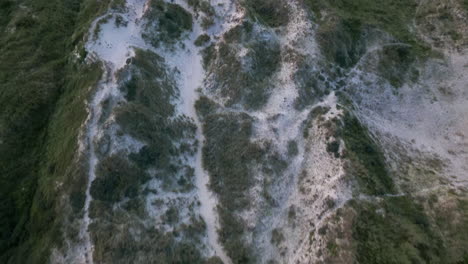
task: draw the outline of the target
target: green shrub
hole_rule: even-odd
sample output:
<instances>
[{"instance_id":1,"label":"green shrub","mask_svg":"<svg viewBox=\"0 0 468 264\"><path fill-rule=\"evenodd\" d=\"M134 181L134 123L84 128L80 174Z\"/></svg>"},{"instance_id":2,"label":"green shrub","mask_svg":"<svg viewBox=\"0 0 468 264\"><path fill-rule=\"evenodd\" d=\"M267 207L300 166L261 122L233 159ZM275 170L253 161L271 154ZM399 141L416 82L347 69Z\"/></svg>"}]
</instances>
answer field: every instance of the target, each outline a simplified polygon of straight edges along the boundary
<instances>
[{"instance_id":1,"label":"green shrub","mask_svg":"<svg viewBox=\"0 0 468 264\"><path fill-rule=\"evenodd\" d=\"M271 239L270 243L276 246L279 247L281 243L285 240L285 238L281 229L277 228L276 228L272 230Z\"/></svg>"},{"instance_id":2,"label":"green shrub","mask_svg":"<svg viewBox=\"0 0 468 264\"><path fill-rule=\"evenodd\" d=\"M333 141L328 143L327 144L327 151L335 156L335 158L339 158L340 156L339 151L340 147L340 143L337 141Z\"/></svg>"},{"instance_id":3,"label":"green shrub","mask_svg":"<svg viewBox=\"0 0 468 264\"><path fill-rule=\"evenodd\" d=\"M196 39L194 44L199 47L204 45L209 42L211 38L210 37L210 36L206 34L203 34L201 35Z\"/></svg>"},{"instance_id":4,"label":"green shrub","mask_svg":"<svg viewBox=\"0 0 468 264\"><path fill-rule=\"evenodd\" d=\"M251 186L253 178L249 165L261 158L262 152L258 146L250 142L250 138L252 131L252 121L250 117L244 114L239 115L231 114L216 114L207 116L204 121L203 130L206 137L206 142L203 148L203 164L210 174L210 187L217 193L221 195L220 202L231 210L245 209L249 204L249 200L245 193Z\"/></svg>"},{"instance_id":5,"label":"green shrub","mask_svg":"<svg viewBox=\"0 0 468 264\"><path fill-rule=\"evenodd\" d=\"M167 225L168 224L174 224L178 222L179 220L179 214L178 209L174 207L170 207L166 212L163 218Z\"/></svg>"}]
</instances>

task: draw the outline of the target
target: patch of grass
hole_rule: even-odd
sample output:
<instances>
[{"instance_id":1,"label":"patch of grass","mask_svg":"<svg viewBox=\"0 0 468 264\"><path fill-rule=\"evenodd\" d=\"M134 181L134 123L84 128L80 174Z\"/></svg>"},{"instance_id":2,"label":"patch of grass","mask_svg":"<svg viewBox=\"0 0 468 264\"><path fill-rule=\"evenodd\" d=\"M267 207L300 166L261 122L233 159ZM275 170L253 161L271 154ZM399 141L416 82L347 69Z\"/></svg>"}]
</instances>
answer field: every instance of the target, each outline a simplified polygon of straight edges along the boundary
<instances>
[{"instance_id":1,"label":"patch of grass","mask_svg":"<svg viewBox=\"0 0 468 264\"><path fill-rule=\"evenodd\" d=\"M191 14L179 5L160 1L151 1L150 10L145 15L145 17L148 21L143 32L142 37L156 48L163 44L173 45L183 36L184 32L191 31L193 24L193 19Z\"/></svg>"},{"instance_id":2,"label":"patch of grass","mask_svg":"<svg viewBox=\"0 0 468 264\"><path fill-rule=\"evenodd\" d=\"M215 256L210 258L206 261L206 263L204 264L223 264L223 262L219 257Z\"/></svg>"},{"instance_id":3,"label":"patch of grass","mask_svg":"<svg viewBox=\"0 0 468 264\"><path fill-rule=\"evenodd\" d=\"M462 5L462 6L465 10L466 11L468 12L468 0L460 0Z\"/></svg>"},{"instance_id":4,"label":"patch of grass","mask_svg":"<svg viewBox=\"0 0 468 264\"><path fill-rule=\"evenodd\" d=\"M232 262L235 263L250 264L256 263L254 255L250 247L246 247L246 241L244 241L243 237L245 230L245 225L241 219L230 211L225 207L218 207L218 212L220 219L221 229L219 233L219 238Z\"/></svg>"},{"instance_id":5,"label":"patch of grass","mask_svg":"<svg viewBox=\"0 0 468 264\"><path fill-rule=\"evenodd\" d=\"M200 98L196 101L195 106L196 111L197 109L197 113L201 119L204 119L210 115L216 113L219 108L220 110L220 105L219 105L205 96L200 96Z\"/></svg>"},{"instance_id":6,"label":"patch of grass","mask_svg":"<svg viewBox=\"0 0 468 264\"><path fill-rule=\"evenodd\" d=\"M444 259L443 241L430 227L430 223L422 207L414 202L411 197L386 197L380 203L376 204L368 202L353 202L352 206L357 211L356 218L353 225L353 237L357 244L356 255L357 261L361 263L442 263Z\"/></svg>"},{"instance_id":7,"label":"patch of grass","mask_svg":"<svg viewBox=\"0 0 468 264\"><path fill-rule=\"evenodd\" d=\"M444 242L444 248L446 251L446 257L443 259L448 263L468 263L466 262L468 255L466 249L468 246L468 198L465 192L460 195L455 195L448 193L450 194L434 194L433 200L428 202L429 206L431 209L431 215L434 219L436 230L443 236Z\"/></svg>"},{"instance_id":8,"label":"patch of grass","mask_svg":"<svg viewBox=\"0 0 468 264\"><path fill-rule=\"evenodd\" d=\"M201 52L203 59L203 67L206 71L207 70L216 58L216 49L215 44L212 44L202 50Z\"/></svg>"},{"instance_id":9,"label":"patch of grass","mask_svg":"<svg viewBox=\"0 0 468 264\"><path fill-rule=\"evenodd\" d=\"M163 217L164 222L165 222L168 224L173 224L178 222L180 217L177 208L174 207L170 207L166 212L164 216Z\"/></svg>"},{"instance_id":10,"label":"patch of grass","mask_svg":"<svg viewBox=\"0 0 468 264\"><path fill-rule=\"evenodd\" d=\"M140 105L162 118L166 119L174 114L174 107L170 101L177 98L179 93L176 86L174 73L168 70L163 58L156 54L150 51L137 49L135 56L126 67L119 74L120 84L119 89L124 92L127 101Z\"/></svg>"},{"instance_id":11,"label":"patch of grass","mask_svg":"<svg viewBox=\"0 0 468 264\"><path fill-rule=\"evenodd\" d=\"M106 7L108 1L28 1L1 1L0 14L0 58L2 62L0 66L0 103L2 107L0 114L0 166L1 184L0 197L2 204L0 211L0 222L2 226L0 233L0 263L47 263L51 247L59 246L63 238L62 224L66 216L70 216L64 207L68 206L62 198L64 193L81 190L80 186L87 185L81 175L79 164L75 164L77 148L76 144L79 130L87 115L84 103L90 88L102 77L99 65L84 66L74 60L72 53L76 46L83 46L82 39L90 24ZM79 212L81 204L79 196L73 204ZM65 213L59 215L59 210Z\"/></svg>"}]
</instances>

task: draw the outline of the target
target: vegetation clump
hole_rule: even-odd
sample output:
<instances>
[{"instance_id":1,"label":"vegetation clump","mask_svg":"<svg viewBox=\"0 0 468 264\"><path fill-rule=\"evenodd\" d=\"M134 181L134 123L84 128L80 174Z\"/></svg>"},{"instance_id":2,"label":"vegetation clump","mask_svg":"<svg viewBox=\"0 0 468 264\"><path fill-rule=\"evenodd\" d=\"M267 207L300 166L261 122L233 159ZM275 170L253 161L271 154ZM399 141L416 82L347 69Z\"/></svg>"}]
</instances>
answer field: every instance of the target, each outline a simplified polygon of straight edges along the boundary
<instances>
[{"instance_id":1,"label":"vegetation clump","mask_svg":"<svg viewBox=\"0 0 468 264\"><path fill-rule=\"evenodd\" d=\"M210 37L210 36L206 34L203 34L201 35L196 39L194 44L199 47L204 45L209 42L211 38Z\"/></svg>"},{"instance_id":2,"label":"vegetation clump","mask_svg":"<svg viewBox=\"0 0 468 264\"><path fill-rule=\"evenodd\" d=\"M185 32L192 30L193 24L193 19L191 14L179 5L162 1L151 1L149 11L144 15L147 21L142 37L153 46L157 48L162 44L173 45L182 37Z\"/></svg>"},{"instance_id":3,"label":"vegetation clump","mask_svg":"<svg viewBox=\"0 0 468 264\"><path fill-rule=\"evenodd\" d=\"M333 154L335 158L339 158L340 156L339 149L340 151L340 144L337 140L327 143L327 151L332 154Z\"/></svg>"},{"instance_id":4,"label":"vegetation clump","mask_svg":"<svg viewBox=\"0 0 468 264\"><path fill-rule=\"evenodd\" d=\"M125 198L132 198L136 197L139 191L139 187L148 179L148 174L129 163L125 158L118 154L106 158L99 163L97 168L95 181L93 181L90 192L94 199L114 203L118 202Z\"/></svg>"}]
</instances>

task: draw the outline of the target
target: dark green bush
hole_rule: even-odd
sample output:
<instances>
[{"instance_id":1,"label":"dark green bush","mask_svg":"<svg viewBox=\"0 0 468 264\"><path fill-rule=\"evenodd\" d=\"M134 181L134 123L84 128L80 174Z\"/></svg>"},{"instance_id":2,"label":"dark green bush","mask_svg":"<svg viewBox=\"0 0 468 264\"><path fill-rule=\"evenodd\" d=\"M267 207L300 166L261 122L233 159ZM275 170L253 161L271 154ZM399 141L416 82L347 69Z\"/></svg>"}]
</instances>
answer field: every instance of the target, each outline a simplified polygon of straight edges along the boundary
<instances>
[{"instance_id":1,"label":"dark green bush","mask_svg":"<svg viewBox=\"0 0 468 264\"><path fill-rule=\"evenodd\" d=\"M133 198L138 194L140 186L148 179L148 177L145 172L132 165L124 158L120 155L113 155L102 160L98 165L96 172L96 178L91 187L91 194L94 199L112 203L120 202L124 198Z\"/></svg>"}]
</instances>

